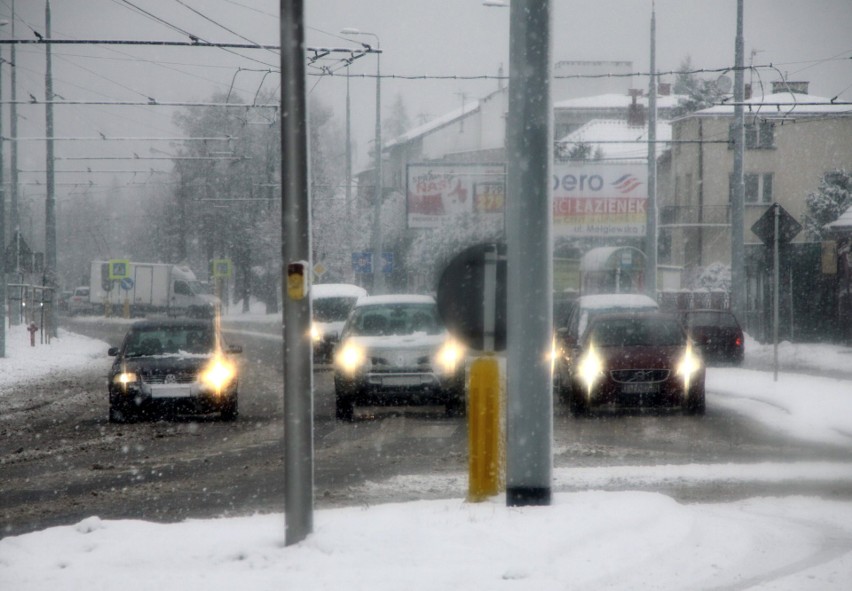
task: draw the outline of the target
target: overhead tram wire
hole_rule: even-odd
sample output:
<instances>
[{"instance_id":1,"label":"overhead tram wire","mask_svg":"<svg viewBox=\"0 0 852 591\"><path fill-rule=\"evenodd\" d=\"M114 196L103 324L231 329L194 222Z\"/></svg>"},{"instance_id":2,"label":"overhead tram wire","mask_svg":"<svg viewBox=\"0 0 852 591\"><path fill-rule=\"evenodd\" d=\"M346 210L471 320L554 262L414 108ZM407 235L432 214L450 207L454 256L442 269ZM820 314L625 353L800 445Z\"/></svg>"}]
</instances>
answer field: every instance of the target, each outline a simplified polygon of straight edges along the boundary
<instances>
[{"instance_id":1,"label":"overhead tram wire","mask_svg":"<svg viewBox=\"0 0 852 591\"><path fill-rule=\"evenodd\" d=\"M223 25L214 19L206 15L194 8L188 5L182 0L176 0L174 1L211 23L243 40L256 45L260 47L261 44L257 43L251 39L250 39ZM281 56L273 51L276 56L279 57Z\"/></svg>"}]
</instances>

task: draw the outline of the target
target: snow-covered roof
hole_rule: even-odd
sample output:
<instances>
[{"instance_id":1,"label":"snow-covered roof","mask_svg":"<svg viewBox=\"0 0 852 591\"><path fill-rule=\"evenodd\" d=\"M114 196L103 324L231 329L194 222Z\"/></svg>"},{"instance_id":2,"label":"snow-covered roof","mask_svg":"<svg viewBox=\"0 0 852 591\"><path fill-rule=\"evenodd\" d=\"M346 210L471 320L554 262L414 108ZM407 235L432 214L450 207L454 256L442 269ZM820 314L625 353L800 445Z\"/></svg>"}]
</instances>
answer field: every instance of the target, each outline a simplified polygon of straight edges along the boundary
<instances>
[{"instance_id":1,"label":"snow-covered roof","mask_svg":"<svg viewBox=\"0 0 852 591\"><path fill-rule=\"evenodd\" d=\"M745 101L745 112L747 116L758 114L765 117L797 115L812 115L843 114L852 115L852 109L849 105L833 104L829 98L807 94L784 92L752 97ZM725 104L711 107L695 112L690 115L708 116L733 115L735 105Z\"/></svg>"},{"instance_id":2,"label":"snow-covered roof","mask_svg":"<svg viewBox=\"0 0 852 591\"><path fill-rule=\"evenodd\" d=\"M633 103L633 97L622 93L610 93L599 95L575 98L554 102L553 106L555 110L585 109L626 109ZM680 99L686 97L682 95L657 95L657 109L664 109L671 108L677 105ZM636 98L636 103L647 107L648 103L648 96L644 95Z\"/></svg>"},{"instance_id":3,"label":"snow-covered roof","mask_svg":"<svg viewBox=\"0 0 852 591\"><path fill-rule=\"evenodd\" d=\"M383 147L383 151L398 145L407 143L414 139L451 123L479 109L480 101L473 101L465 104L461 107L414 128L395 138L385 143Z\"/></svg>"},{"instance_id":4,"label":"snow-covered roof","mask_svg":"<svg viewBox=\"0 0 852 591\"><path fill-rule=\"evenodd\" d=\"M830 231L837 232L852 232L852 206L843 213L836 220L825 225L824 228Z\"/></svg>"},{"instance_id":5,"label":"snow-covered roof","mask_svg":"<svg viewBox=\"0 0 852 591\"><path fill-rule=\"evenodd\" d=\"M358 299L356 306L358 307L370 305L399 304L434 304L435 300L432 296L426 295L404 294L390 294L386 295L365 296Z\"/></svg>"},{"instance_id":6,"label":"snow-covered roof","mask_svg":"<svg viewBox=\"0 0 852 591\"><path fill-rule=\"evenodd\" d=\"M599 309L622 308L657 308L658 304L653 299L646 295L642 294L632 294L619 293L615 294L597 294L582 296L576 301L580 309Z\"/></svg>"},{"instance_id":7,"label":"snow-covered roof","mask_svg":"<svg viewBox=\"0 0 852 591\"><path fill-rule=\"evenodd\" d=\"M594 153L599 147L607 159L616 158L631 158L642 159L647 158L647 144L641 144L636 142L647 142L648 127L631 125L625 120L609 119L595 119L557 141L561 143L572 144L582 143L591 145ZM672 139L672 130L669 122L658 120L656 126L656 138L658 142L666 142ZM656 150L657 156L661 155L666 149L666 143L656 143ZM612 142L626 142L624 143L610 143Z\"/></svg>"},{"instance_id":8,"label":"snow-covered roof","mask_svg":"<svg viewBox=\"0 0 852 591\"><path fill-rule=\"evenodd\" d=\"M333 297L354 297L356 298L367 295L367 290L361 287L351 284L329 283L327 284L313 284L310 289L310 294L312 299L328 298Z\"/></svg>"}]
</instances>

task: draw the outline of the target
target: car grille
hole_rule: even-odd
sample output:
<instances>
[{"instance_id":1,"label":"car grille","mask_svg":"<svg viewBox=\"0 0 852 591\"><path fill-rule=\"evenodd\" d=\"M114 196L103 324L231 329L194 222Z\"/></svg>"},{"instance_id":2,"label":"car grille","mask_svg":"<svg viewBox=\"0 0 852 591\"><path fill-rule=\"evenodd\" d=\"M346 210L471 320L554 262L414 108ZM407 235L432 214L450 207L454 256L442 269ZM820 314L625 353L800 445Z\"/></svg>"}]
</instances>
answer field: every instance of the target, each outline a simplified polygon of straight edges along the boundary
<instances>
[{"instance_id":1,"label":"car grille","mask_svg":"<svg viewBox=\"0 0 852 591\"><path fill-rule=\"evenodd\" d=\"M143 374L142 377L143 382L151 384L159 384L170 383L183 384L192 383L197 380L197 373L190 371L164 371L162 372L152 372Z\"/></svg>"},{"instance_id":2,"label":"car grille","mask_svg":"<svg viewBox=\"0 0 852 591\"><path fill-rule=\"evenodd\" d=\"M623 369L619 370L613 370L609 373L614 381L622 383L661 382L666 380L669 376L670 370L666 369Z\"/></svg>"}]
</instances>

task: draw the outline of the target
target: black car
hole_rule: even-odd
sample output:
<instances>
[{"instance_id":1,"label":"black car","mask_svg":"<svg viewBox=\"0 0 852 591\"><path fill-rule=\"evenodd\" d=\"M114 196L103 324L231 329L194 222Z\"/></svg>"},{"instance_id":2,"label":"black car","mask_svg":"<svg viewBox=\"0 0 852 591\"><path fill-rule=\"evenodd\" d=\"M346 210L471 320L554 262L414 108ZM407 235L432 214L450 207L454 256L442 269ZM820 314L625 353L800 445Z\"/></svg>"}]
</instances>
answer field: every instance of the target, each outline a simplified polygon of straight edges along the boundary
<instances>
[{"instance_id":1,"label":"black car","mask_svg":"<svg viewBox=\"0 0 852 591\"><path fill-rule=\"evenodd\" d=\"M705 361L709 363L741 365L744 358L744 335L741 327L733 313L729 310L715 309L696 309L684 311L680 316L683 324Z\"/></svg>"},{"instance_id":2,"label":"black car","mask_svg":"<svg viewBox=\"0 0 852 591\"><path fill-rule=\"evenodd\" d=\"M234 421L238 414L238 371L231 355L243 352L240 346L226 346L214 320L175 319L145 320L134 323L118 348L110 348L108 353L115 358L109 374L109 422L124 422L140 417L159 417L165 411L176 413L220 413L221 420Z\"/></svg>"}]
</instances>

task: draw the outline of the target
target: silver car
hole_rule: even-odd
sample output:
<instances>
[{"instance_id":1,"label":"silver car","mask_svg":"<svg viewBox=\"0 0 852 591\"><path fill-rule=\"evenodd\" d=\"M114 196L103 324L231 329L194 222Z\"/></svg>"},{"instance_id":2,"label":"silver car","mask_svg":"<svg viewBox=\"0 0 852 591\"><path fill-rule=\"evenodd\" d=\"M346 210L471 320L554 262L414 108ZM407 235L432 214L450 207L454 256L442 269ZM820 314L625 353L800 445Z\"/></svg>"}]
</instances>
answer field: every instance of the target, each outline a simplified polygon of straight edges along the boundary
<instances>
[{"instance_id":1,"label":"silver car","mask_svg":"<svg viewBox=\"0 0 852 591\"><path fill-rule=\"evenodd\" d=\"M347 320L334 354L334 378L336 397L336 415L339 420L352 421L355 405L406 404L444 404L449 415L464 413L464 348L450 336L440 319L434 297L418 295L384 295L359 298Z\"/></svg>"}]
</instances>

